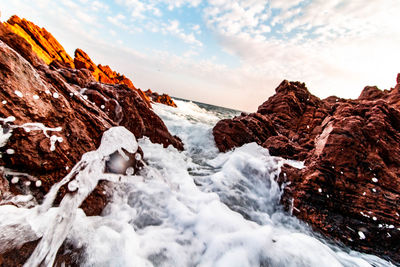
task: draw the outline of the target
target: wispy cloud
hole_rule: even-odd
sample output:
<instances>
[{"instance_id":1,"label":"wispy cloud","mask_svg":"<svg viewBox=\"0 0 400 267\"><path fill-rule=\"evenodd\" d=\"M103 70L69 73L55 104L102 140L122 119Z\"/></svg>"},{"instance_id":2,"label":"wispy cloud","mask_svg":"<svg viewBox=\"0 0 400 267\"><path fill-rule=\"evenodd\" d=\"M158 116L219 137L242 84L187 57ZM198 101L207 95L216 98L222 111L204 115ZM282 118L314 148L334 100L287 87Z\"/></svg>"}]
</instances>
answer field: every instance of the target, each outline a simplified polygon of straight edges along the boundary
<instances>
[{"instance_id":1,"label":"wispy cloud","mask_svg":"<svg viewBox=\"0 0 400 267\"><path fill-rule=\"evenodd\" d=\"M395 51L395 40L399 40L400 36L396 28L400 21L400 17L394 14L400 11L400 1L376 1L370 2L331 0L321 0L309 1L301 0L279 1L245 1L209 0L210 5L205 11L208 25L218 34L220 43L225 49L240 57L242 61L242 70L249 69L272 80L285 78L306 81L314 92L321 96L336 94L347 97L356 97L363 86L372 82L382 84L387 87L391 85L396 70L395 66L400 57Z\"/></svg>"},{"instance_id":2,"label":"wispy cloud","mask_svg":"<svg viewBox=\"0 0 400 267\"><path fill-rule=\"evenodd\" d=\"M97 11L101 10L105 11L109 11L109 9L110 9L108 5L102 2L96 1L92 1L91 4L91 8L93 11Z\"/></svg>"},{"instance_id":3,"label":"wispy cloud","mask_svg":"<svg viewBox=\"0 0 400 267\"><path fill-rule=\"evenodd\" d=\"M168 23L170 24L164 24L164 27L163 32L165 33L169 33L175 36L176 36L188 44L195 45L200 47L204 44L198 40L196 38L193 32L189 33L185 33L183 29L181 27L180 29L180 24L178 20L173 20Z\"/></svg>"},{"instance_id":4,"label":"wispy cloud","mask_svg":"<svg viewBox=\"0 0 400 267\"><path fill-rule=\"evenodd\" d=\"M272 94L275 87L282 79L305 81L313 93L323 97L334 94L346 97L357 97L364 85L376 84L383 88L391 87L395 76L399 70L400 54L398 53L400 16L400 0L356 1L334 0L116 0L112 3L104 0L66 0L60 1L38 0L33 4L27 0L14 0L2 7L2 19L15 13L48 28L70 52L77 47L85 48L96 62L108 64L132 78L139 87L158 89L174 95L246 110L253 110L265 99Z\"/></svg>"},{"instance_id":5,"label":"wispy cloud","mask_svg":"<svg viewBox=\"0 0 400 267\"><path fill-rule=\"evenodd\" d=\"M152 1L130 0L116 0L117 3L127 8L130 12L131 18L135 20L138 20L147 18L147 17L152 15L157 16L161 16L162 14L161 10L160 9L156 7L156 3Z\"/></svg>"},{"instance_id":6,"label":"wispy cloud","mask_svg":"<svg viewBox=\"0 0 400 267\"><path fill-rule=\"evenodd\" d=\"M193 7L197 7L202 1L203 0L159 0L159 2L165 3L168 5L168 9L171 10L176 9L174 8L179 8L183 6L188 5Z\"/></svg>"},{"instance_id":7,"label":"wispy cloud","mask_svg":"<svg viewBox=\"0 0 400 267\"><path fill-rule=\"evenodd\" d=\"M120 27L124 29L128 29L128 27L126 23L123 21L127 18L122 14L118 14L114 16L108 16L106 20L115 26Z\"/></svg>"}]
</instances>

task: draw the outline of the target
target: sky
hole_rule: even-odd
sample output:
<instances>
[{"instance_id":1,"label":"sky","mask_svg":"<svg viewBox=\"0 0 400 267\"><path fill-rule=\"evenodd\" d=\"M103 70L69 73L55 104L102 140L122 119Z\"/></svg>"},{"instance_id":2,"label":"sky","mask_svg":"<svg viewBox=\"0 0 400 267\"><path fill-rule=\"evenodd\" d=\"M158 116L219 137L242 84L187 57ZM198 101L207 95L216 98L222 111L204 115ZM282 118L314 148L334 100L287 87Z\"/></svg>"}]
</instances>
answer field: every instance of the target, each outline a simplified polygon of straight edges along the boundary
<instances>
[{"instance_id":1,"label":"sky","mask_svg":"<svg viewBox=\"0 0 400 267\"><path fill-rule=\"evenodd\" d=\"M252 112L273 94L283 79L305 82L311 92L322 99L331 95L356 99L365 85L376 85L382 89L389 89L394 86L396 77L400 70L400 0L180 0L0 0L1 21L6 21L13 13L29 20L51 32L72 57L76 47L86 51L96 64L107 64L115 70L124 74L132 80L135 86L144 90L148 89L178 97Z\"/></svg>"}]
</instances>

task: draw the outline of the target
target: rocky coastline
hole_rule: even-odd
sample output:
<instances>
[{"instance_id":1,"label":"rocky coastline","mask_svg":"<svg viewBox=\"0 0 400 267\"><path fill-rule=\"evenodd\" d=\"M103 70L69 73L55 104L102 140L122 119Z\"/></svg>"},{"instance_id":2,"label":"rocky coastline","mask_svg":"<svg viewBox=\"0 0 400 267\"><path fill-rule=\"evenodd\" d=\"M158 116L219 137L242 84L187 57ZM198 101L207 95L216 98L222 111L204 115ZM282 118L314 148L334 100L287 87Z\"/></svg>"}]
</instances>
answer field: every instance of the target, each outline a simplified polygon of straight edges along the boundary
<instances>
[{"instance_id":1,"label":"rocky coastline","mask_svg":"<svg viewBox=\"0 0 400 267\"><path fill-rule=\"evenodd\" d=\"M276 88L276 93L260 106L256 112L218 122L212 131L219 151L226 151L244 144L254 142L268 149L271 155L297 160L304 161L306 167L301 170L285 165L282 170L279 181L284 187L282 202L287 211L309 224L316 230L336 241L358 250L384 257L400 263L400 226L399 222L400 216L399 204L400 198L400 73L394 88L383 91L374 86L365 87L358 99L344 99L333 96L321 100L310 93L304 83L284 81Z\"/></svg>"},{"instance_id":2,"label":"rocky coastline","mask_svg":"<svg viewBox=\"0 0 400 267\"><path fill-rule=\"evenodd\" d=\"M213 130L214 141L219 151L226 152L242 145L254 142L270 151L271 155L304 162L305 167L300 170L288 165L283 166L278 182L284 188L281 201L286 211L312 226L314 230L335 241L357 250L379 256L396 263L400 263L400 142L400 73L394 87L389 90L383 90L367 85L357 99L344 99L333 96L321 99L311 94L304 83L284 81L276 88L276 93L260 106L256 112L218 121ZM13 205L19 207L31 207L41 203L53 185L61 180L81 158L83 154L99 147L102 133L113 126L123 126L138 138L145 137L165 147L172 146L180 151L184 149L182 141L170 133L161 118L154 113L150 103L160 103L173 107L177 105L169 95L137 89L129 78L113 70L107 65L96 65L85 51L76 48L73 59L51 33L29 21L13 16L6 22L0 24L0 130L7 140L0 140L0 205ZM101 181L93 192L86 198L81 207L88 216L100 215L108 202L107 188L113 186L111 182ZM18 248L0 252L0 266L18 266L23 264L38 244L38 238ZM72 266L79 265L80 250L63 243L56 258L56 263L67 263ZM105 171L122 175L130 167L136 174L143 164L135 155L127 153L130 157L122 171L110 167ZM68 191L65 185L60 190L55 200L58 204ZM16 202L16 195L31 195L32 199L23 203ZM143 157L143 151L138 148L139 159Z\"/></svg>"}]
</instances>

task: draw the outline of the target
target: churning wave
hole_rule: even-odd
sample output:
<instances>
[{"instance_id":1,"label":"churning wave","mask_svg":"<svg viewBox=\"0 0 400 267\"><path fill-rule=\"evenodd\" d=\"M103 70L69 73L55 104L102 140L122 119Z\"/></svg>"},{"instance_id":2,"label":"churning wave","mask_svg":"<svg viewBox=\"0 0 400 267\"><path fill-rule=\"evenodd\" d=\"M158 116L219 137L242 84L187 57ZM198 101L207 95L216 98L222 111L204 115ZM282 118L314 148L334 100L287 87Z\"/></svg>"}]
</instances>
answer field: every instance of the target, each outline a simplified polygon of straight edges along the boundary
<instances>
[{"instance_id":1,"label":"churning wave","mask_svg":"<svg viewBox=\"0 0 400 267\"><path fill-rule=\"evenodd\" d=\"M364 254L329 243L291 215L285 212L279 204L281 189L275 181L282 165L286 163L302 169L303 163L270 156L268 151L254 143L248 144L227 153L219 153L212 137L212 128L218 120L236 115L237 111L175 99L178 109L154 103L153 109L163 120L171 133L180 137L185 145L185 151L180 152L171 146L167 148L152 143L146 138L126 142L130 135L121 126L109 133L98 150L82 158L85 168L75 168L70 172L78 172L83 180L88 179L93 182L81 182L76 187L82 186L84 191L90 191L102 174L97 171L104 162L104 155L109 154L123 147L130 152L136 151L137 142L144 152L145 166L138 177L127 175L106 192L112 195L112 200L100 216L87 217L77 206L76 198L66 199L66 204L56 208L49 205L49 201L33 209L28 209L5 206L0 207L0 226L4 227L6 222L20 227L26 238L36 234L60 244L64 238L78 248L83 248L84 253L81 262L83 266L368 266L391 266L391 264L375 256ZM54 252L45 244L38 248L35 255L46 255ZM68 211L70 218L64 222L64 228L60 228L60 216ZM116 181L113 177L106 177L107 180ZM54 230L46 235L49 228ZM67 177L63 183L70 182Z\"/></svg>"}]
</instances>

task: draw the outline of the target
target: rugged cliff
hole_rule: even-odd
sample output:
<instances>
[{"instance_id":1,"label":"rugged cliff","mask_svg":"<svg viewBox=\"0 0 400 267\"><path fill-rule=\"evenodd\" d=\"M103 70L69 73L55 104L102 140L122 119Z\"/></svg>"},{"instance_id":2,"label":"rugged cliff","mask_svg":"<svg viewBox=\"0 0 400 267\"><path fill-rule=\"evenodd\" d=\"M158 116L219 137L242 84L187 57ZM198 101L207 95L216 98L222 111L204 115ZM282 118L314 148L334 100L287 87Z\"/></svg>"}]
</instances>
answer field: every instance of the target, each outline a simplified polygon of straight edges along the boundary
<instances>
[{"instance_id":1,"label":"rugged cliff","mask_svg":"<svg viewBox=\"0 0 400 267\"><path fill-rule=\"evenodd\" d=\"M0 203L19 206L34 205L41 202L51 186L67 174L85 152L94 150L99 146L102 133L109 128L115 126L124 126L138 138L146 136L153 142L161 144L165 147L171 145L182 151L183 144L178 138L171 135L162 121L151 109L149 104L131 83L103 83L97 81L89 68L71 68L75 65L55 39L46 31L25 20L20 20L15 16L6 23L0 25L0 129L1 133L0 148ZM88 216L101 213L108 200L107 187L113 186L108 182L101 182L81 206ZM24 244L23 249L6 252L0 258L0 263L16 265L24 262L37 242ZM132 167L135 172L141 167L141 163L133 155L129 155L130 159L124 168ZM32 195L28 202L17 200L16 195ZM67 191L64 185L59 192L58 202ZM21 37L22 28L27 33L33 38ZM111 166L105 171L116 172ZM111 71L115 79L120 77ZM13 32L20 29L17 35ZM104 70L110 70L106 66ZM138 153L142 154L140 148Z\"/></svg>"},{"instance_id":2,"label":"rugged cliff","mask_svg":"<svg viewBox=\"0 0 400 267\"><path fill-rule=\"evenodd\" d=\"M122 84L126 85L133 90L137 91L142 99L150 105L150 98L141 90L136 88L130 79L123 75L113 70L107 65L96 65L84 51L78 48L75 51L73 60L68 54L63 47L45 28L41 28L33 23L14 15L8 21L3 24L9 33L14 33L22 37L28 43L35 54L48 65L51 64L58 67L64 66L65 67L80 69L86 69L90 71L96 81L108 84ZM173 102L168 95L161 95L159 103L164 103L168 105Z\"/></svg>"},{"instance_id":3,"label":"rugged cliff","mask_svg":"<svg viewBox=\"0 0 400 267\"><path fill-rule=\"evenodd\" d=\"M278 182L286 184L282 200L287 210L308 223L315 229L332 238L362 251L388 257L399 262L400 242L399 206L400 196L400 78L399 74L395 88L383 91L375 87L366 87L358 99L353 100L341 99L333 96L322 100L310 94L304 83L283 81L278 87L275 94L259 107L256 113L242 115L230 120L222 120L214 127L213 132L217 146L222 152L249 142L255 142L268 149L272 155L305 161L305 168L300 171L285 165Z\"/></svg>"},{"instance_id":4,"label":"rugged cliff","mask_svg":"<svg viewBox=\"0 0 400 267\"><path fill-rule=\"evenodd\" d=\"M73 60L67 53L62 46L45 28L41 28L31 22L24 19L20 19L18 16L14 15L6 22L4 24L8 31L12 32L20 36L26 40L31 46L36 55L40 58L47 64L49 64L54 61L57 61L66 66L73 68L74 64Z\"/></svg>"},{"instance_id":5,"label":"rugged cliff","mask_svg":"<svg viewBox=\"0 0 400 267\"><path fill-rule=\"evenodd\" d=\"M184 149L181 141L176 137L171 136L163 122L151 109L148 102L144 101L140 94L125 84L106 84L97 82L88 68L74 69L61 64L53 63L49 66L42 61L25 39L11 32L7 25L0 25L0 65L2 66L0 74L0 93L1 103L0 114L3 132L13 132L10 140L1 146L2 156L0 164L6 168L5 174L17 170L35 177L42 181L43 186L38 189L33 186L34 190L40 190L45 193L55 181L59 180L80 158L83 153L94 149L98 146L101 135L108 128L118 125L124 126L138 137L148 136L153 142L160 143L165 146L172 145L179 149ZM98 214L105 201L94 206L87 206L88 214ZM17 190L17 185L11 184L11 191L24 191L25 187ZM14 175L7 175L8 180ZM28 127L18 127L22 125L28 125ZM24 24L31 25L26 20Z\"/></svg>"},{"instance_id":6,"label":"rugged cliff","mask_svg":"<svg viewBox=\"0 0 400 267\"><path fill-rule=\"evenodd\" d=\"M148 105L150 108L150 100L142 90L136 88L133 84L131 80L124 76L114 71L107 65L103 66L99 64L97 66L85 52L78 48L79 49L75 49L74 58L75 69L86 69L90 71L94 77L96 81L107 84L122 84L137 92L139 95Z\"/></svg>"}]
</instances>

